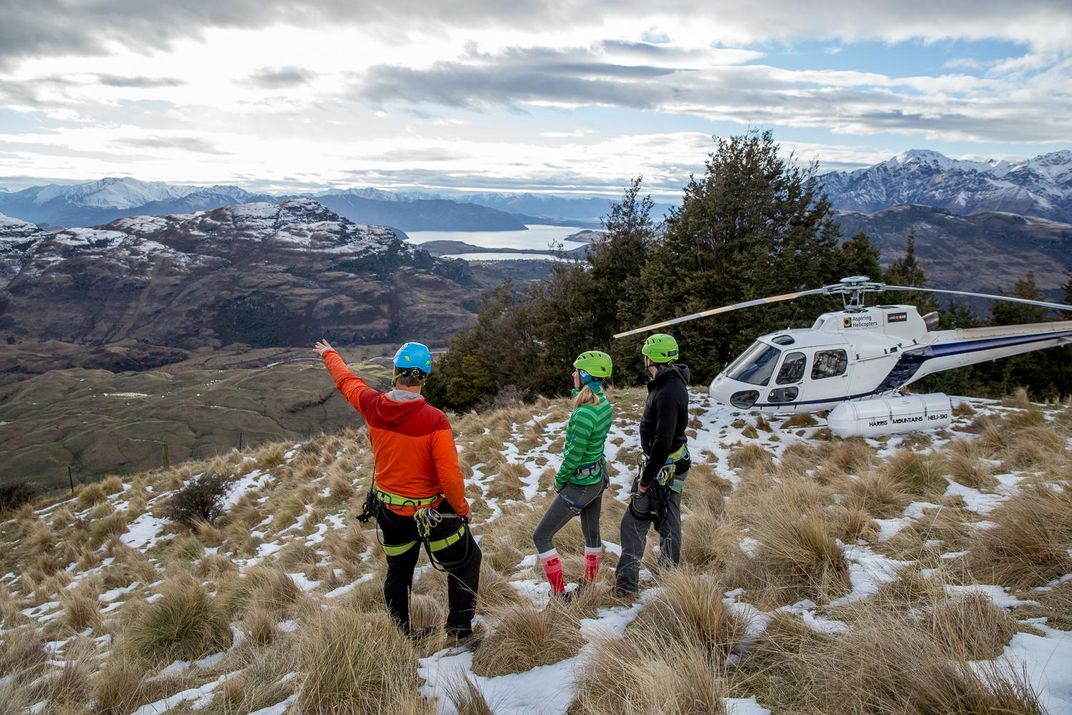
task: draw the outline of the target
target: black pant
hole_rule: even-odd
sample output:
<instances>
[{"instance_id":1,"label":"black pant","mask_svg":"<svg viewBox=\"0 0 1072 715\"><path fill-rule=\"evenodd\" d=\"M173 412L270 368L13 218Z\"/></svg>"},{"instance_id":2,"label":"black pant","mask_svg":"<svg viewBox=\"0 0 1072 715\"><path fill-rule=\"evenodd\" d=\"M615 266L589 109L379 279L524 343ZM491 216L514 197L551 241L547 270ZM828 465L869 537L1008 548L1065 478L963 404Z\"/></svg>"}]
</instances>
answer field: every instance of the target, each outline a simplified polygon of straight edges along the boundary
<instances>
[{"instance_id":1,"label":"black pant","mask_svg":"<svg viewBox=\"0 0 1072 715\"><path fill-rule=\"evenodd\" d=\"M386 554L387 572L384 585L384 595L388 608L404 632L410 632L409 603L414 571L423 546L418 535L416 521L412 515L398 515L385 506L378 511L377 520L382 533L385 548L412 544L409 548L395 555ZM434 552L437 561L441 562L448 572L448 615L445 630L451 635L468 636L472 631L472 620L475 610L482 554L467 527L461 540ZM431 530L430 540L434 542L456 533L463 523L460 519L447 516ZM454 511L445 500L436 508L442 515L453 515Z\"/></svg>"}]
</instances>

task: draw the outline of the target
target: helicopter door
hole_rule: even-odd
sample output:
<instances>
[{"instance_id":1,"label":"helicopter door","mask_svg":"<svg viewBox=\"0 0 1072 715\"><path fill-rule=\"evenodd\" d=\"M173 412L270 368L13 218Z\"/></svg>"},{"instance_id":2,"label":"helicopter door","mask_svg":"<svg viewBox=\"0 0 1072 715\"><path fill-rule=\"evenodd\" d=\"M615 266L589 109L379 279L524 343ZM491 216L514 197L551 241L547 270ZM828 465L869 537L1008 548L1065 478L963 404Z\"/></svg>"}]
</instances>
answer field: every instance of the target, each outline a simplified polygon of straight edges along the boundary
<instances>
[{"instance_id":1,"label":"helicopter door","mask_svg":"<svg viewBox=\"0 0 1072 715\"><path fill-rule=\"evenodd\" d=\"M838 400L844 399L848 394L848 366L849 360L847 350L842 348L829 348L831 349L816 350L813 357L808 383L808 399L812 402L825 399Z\"/></svg>"},{"instance_id":2,"label":"helicopter door","mask_svg":"<svg viewBox=\"0 0 1072 715\"><path fill-rule=\"evenodd\" d=\"M791 403L799 399L800 388L803 383L807 364L807 358L804 352L794 351L786 353L775 379L775 387L768 395L767 401L772 404Z\"/></svg>"}]
</instances>

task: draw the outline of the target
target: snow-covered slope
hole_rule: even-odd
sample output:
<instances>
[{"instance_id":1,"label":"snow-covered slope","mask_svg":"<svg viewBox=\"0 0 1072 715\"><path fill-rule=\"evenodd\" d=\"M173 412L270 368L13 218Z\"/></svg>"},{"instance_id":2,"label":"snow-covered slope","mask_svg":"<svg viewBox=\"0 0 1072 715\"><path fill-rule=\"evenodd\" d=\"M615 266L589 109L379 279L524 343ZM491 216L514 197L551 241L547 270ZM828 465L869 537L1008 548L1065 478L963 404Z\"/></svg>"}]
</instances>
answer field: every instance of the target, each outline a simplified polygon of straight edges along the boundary
<instances>
[{"instance_id":1,"label":"snow-covered slope","mask_svg":"<svg viewBox=\"0 0 1072 715\"><path fill-rule=\"evenodd\" d=\"M383 565L377 536L352 520L373 463L362 435L350 433L262 449L105 485L0 522L0 639L18 644L25 661L0 680L0 695L43 711L53 701L88 702L94 695L68 686L75 672L123 673L131 698L124 712L234 711L236 699L245 703L243 712L298 713L314 679L310 666L365 668L361 687L376 688L389 666L316 640L318 616L341 612L360 614L362 631L391 627L378 614ZM927 583L950 605L972 597L1012 615L1016 628L998 638L997 656L960 664L989 678L1023 678L1047 713L1072 713L1072 640L1067 613L1045 607L1048 594L1067 588L1072 572L1032 588L1015 590L972 579L961 565L983 534L998 527L1000 509L1039 483L1060 492L1061 475L1016 457L1011 436L1032 434L1037 441L1068 432L1066 408L1018 409L987 401L963 401L950 432L866 442L829 443L821 424L771 423L714 405L700 389L691 394L690 446L695 466L684 496L685 560L705 578L729 616L743 624L727 657L716 664L718 678L733 685L720 700L729 713L759 714L796 696L786 675L734 681L734 675L778 618L803 630L795 638L823 648L867 625L867 608L903 608L898 617L908 624L929 614ZM490 675L482 649L501 646L500 627L512 608L538 615L550 599L529 540L533 524L554 495L550 479L560 463L566 400L454 419L485 563L478 627L486 636L474 652L431 640L417 646L408 680L434 712L455 713L451 693L467 678L495 713L565 713L579 693L586 668L610 640L621 638L663 596L661 582L645 568L640 598L630 603L606 595L568 610L580 641L570 655L529 668L511 664L542 659L540 651L507 652ZM762 503L762 493L779 489L779 480L796 482L801 500L829 491L825 514L842 513L848 500L874 500L887 516L866 519L832 547L848 572L843 587L821 597L765 604L755 589L731 586L749 573L719 566L725 560L762 569L761 513L751 529L736 521ZM176 660L131 661L129 633L175 585L184 583L217 618L216 604L232 604L230 632ZM617 526L639 448L635 424L645 397L640 389L612 392L617 414L606 449L613 482L603 501L603 532L610 562L618 551ZM221 521L191 533L165 519L165 505L185 480L208 471L228 478ZM1004 438L1010 453L1004 461L984 459L985 474L974 488L934 466L971 443L997 445ZM887 460L913 460L908 451L923 455L931 472L903 477L932 483L901 502L882 503L890 484L873 480L866 464L888 476ZM445 582L422 558L412 596L419 624L442 619ZM569 579L577 576L580 546L574 524L558 536ZM284 601L238 600L269 582ZM824 661L849 681L868 663ZM879 591L908 571L911 593ZM603 679L595 687L623 691L634 683ZM1068 445L1048 446L1054 459L1067 463ZM329 693L346 704L362 692ZM610 587L606 564L597 590ZM40 575L43 562L55 570L50 579ZM661 679L675 676L664 664ZM660 698L679 697L670 687Z\"/></svg>"}]
</instances>

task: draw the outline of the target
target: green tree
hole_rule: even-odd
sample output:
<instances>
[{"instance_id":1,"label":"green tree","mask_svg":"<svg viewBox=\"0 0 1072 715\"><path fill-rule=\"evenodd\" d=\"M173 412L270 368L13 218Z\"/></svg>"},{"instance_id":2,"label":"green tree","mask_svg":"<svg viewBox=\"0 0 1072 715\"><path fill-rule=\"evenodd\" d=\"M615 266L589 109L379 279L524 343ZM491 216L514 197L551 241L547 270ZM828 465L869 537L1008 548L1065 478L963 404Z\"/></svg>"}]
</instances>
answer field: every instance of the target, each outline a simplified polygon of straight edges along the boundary
<instances>
[{"instance_id":1,"label":"green tree","mask_svg":"<svg viewBox=\"0 0 1072 715\"><path fill-rule=\"evenodd\" d=\"M622 200L612 206L608 215L603 218L605 233L591 244L587 259L589 264L591 316L591 346L606 351L612 356L615 367L615 383L620 384L638 383L643 379L643 370L636 341L612 339L613 334L634 326L646 316L646 294L642 273L650 248L656 239L656 226L651 214L654 205L650 195L640 197L642 178L637 176L626 190Z\"/></svg>"},{"instance_id":2,"label":"green tree","mask_svg":"<svg viewBox=\"0 0 1072 715\"><path fill-rule=\"evenodd\" d=\"M873 280L881 280L883 275L879 260L880 253L878 248L872 245L867 233L860 231L842 244L840 248L841 268L842 277L861 275L866 276Z\"/></svg>"},{"instance_id":3,"label":"green tree","mask_svg":"<svg viewBox=\"0 0 1072 715\"><path fill-rule=\"evenodd\" d=\"M652 245L642 275L647 297L646 322L654 322L739 301L823 285L841 277L838 231L831 205L815 178L817 165L802 168L781 156L770 131L717 140L716 150L709 156L704 177L692 177L685 189L682 205L667 218L665 236ZM796 306L781 305L747 310L678 325L669 330L682 345L682 355L698 381L708 380L759 334L784 326L797 311L810 313L812 308L830 301Z\"/></svg>"}]
</instances>

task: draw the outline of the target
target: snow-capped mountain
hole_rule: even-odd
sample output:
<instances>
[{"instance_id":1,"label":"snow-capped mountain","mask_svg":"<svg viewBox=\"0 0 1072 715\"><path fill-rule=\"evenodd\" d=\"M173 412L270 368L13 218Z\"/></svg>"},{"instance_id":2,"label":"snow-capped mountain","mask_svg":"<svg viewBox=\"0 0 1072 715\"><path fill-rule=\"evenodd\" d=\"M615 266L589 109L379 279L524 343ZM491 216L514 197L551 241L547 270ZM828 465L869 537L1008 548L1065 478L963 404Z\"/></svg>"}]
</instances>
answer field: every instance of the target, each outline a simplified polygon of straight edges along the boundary
<instances>
[{"instance_id":1,"label":"snow-capped mountain","mask_svg":"<svg viewBox=\"0 0 1072 715\"><path fill-rule=\"evenodd\" d=\"M472 313L461 305L472 298L472 291L457 282L467 278L464 265L434 258L387 227L355 224L309 199L251 203L184 215L125 217L98 228L71 228L47 231L23 222L0 219L0 302L4 307L0 336L15 341L51 340L96 345L128 340L186 349L231 343L272 346L307 345L323 334L347 345L382 340L408 329L442 341L472 321Z\"/></svg>"},{"instance_id":2,"label":"snow-capped mountain","mask_svg":"<svg viewBox=\"0 0 1072 715\"><path fill-rule=\"evenodd\" d=\"M136 179L112 177L90 182L75 184L53 184L33 187L0 195L0 212L31 222L63 226L89 226L103 224L124 216L137 215L156 215L212 209L227 205L273 199L268 195L254 194L235 186L221 186L203 187L141 181Z\"/></svg>"},{"instance_id":3,"label":"snow-capped mountain","mask_svg":"<svg viewBox=\"0 0 1072 715\"><path fill-rule=\"evenodd\" d=\"M942 208L963 215L984 211L1002 211L1066 222L1072 221L1072 151L1058 151L1020 162L997 161L969 161L952 159L934 151L911 150L873 166L850 172L831 172L821 177L832 202L838 210L873 212L898 204L910 204Z\"/></svg>"}]
</instances>

